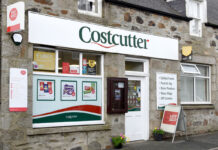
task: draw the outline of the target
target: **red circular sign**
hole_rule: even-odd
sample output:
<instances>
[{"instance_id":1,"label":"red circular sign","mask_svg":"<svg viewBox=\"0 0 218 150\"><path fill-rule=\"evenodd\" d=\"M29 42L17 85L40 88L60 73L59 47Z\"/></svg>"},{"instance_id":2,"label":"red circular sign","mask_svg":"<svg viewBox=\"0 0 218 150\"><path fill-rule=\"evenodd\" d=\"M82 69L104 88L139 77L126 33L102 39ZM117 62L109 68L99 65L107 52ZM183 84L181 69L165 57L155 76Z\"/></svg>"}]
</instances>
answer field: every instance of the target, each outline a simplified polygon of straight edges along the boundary
<instances>
[{"instance_id":1,"label":"red circular sign","mask_svg":"<svg viewBox=\"0 0 218 150\"><path fill-rule=\"evenodd\" d=\"M16 8L12 8L9 15L10 20L13 21L17 18L18 12Z\"/></svg>"},{"instance_id":2,"label":"red circular sign","mask_svg":"<svg viewBox=\"0 0 218 150\"><path fill-rule=\"evenodd\" d=\"M26 71L25 70L21 70L21 74L24 75L26 74Z\"/></svg>"}]
</instances>

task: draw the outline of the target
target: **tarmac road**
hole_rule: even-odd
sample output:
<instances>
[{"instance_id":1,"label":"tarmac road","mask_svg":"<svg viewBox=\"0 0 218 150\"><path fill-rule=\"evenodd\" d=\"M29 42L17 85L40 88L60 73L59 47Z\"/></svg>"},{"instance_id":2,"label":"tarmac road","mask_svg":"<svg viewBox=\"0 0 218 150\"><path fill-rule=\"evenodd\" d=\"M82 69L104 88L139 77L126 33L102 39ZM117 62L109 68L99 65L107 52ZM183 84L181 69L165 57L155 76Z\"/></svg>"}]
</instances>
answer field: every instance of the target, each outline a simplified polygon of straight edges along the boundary
<instances>
[{"instance_id":1,"label":"tarmac road","mask_svg":"<svg viewBox=\"0 0 218 150\"><path fill-rule=\"evenodd\" d=\"M186 141L184 137L176 137L174 143L172 143L171 139L169 139L161 141L140 141L132 142L125 144L121 150L218 150L218 131L216 132L214 132L202 135L194 136L188 136L188 140ZM113 150L115 149L110 149Z\"/></svg>"}]
</instances>

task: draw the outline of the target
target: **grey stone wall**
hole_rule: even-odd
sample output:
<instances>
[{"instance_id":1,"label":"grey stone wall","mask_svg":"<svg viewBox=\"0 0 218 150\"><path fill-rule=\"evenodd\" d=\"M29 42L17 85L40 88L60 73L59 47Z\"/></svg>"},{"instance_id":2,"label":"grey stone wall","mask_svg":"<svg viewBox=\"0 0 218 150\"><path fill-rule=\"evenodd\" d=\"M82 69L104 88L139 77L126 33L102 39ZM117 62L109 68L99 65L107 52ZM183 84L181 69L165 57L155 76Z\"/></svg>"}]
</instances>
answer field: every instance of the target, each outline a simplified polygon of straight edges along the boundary
<instances>
[{"instance_id":1,"label":"grey stone wall","mask_svg":"<svg viewBox=\"0 0 218 150\"><path fill-rule=\"evenodd\" d=\"M203 25L203 35L201 38L192 36L189 35L189 22L176 19L141 11L134 9L112 5L107 3L107 5L105 10L110 16L108 24L109 25L127 30L148 34L171 38L178 39L179 43L179 55L180 53L179 61L173 61L150 58L149 59L150 66L149 70L150 80L149 82L150 86L149 96L150 110L149 114L150 122L150 136L152 130L156 127L160 126L162 116L162 112L156 110L156 72L175 73L177 74L178 98L178 103L180 103L180 73L181 51L182 46L193 46L193 60L188 62L193 63L206 64L211 66L211 100L213 105L205 106L194 105L190 106L184 106L185 112L187 116L188 134L197 134L215 130L218 130L218 127L216 126L218 118L218 104L217 106L218 100L217 94L218 92L218 81L217 74L218 70L217 65L217 61L218 51L217 47L218 37L217 35L218 29L211 28Z\"/></svg>"},{"instance_id":2,"label":"grey stone wall","mask_svg":"<svg viewBox=\"0 0 218 150\"><path fill-rule=\"evenodd\" d=\"M106 89L107 85L106 80L107 77L124 77L125 61L125 56L116 54L104 54L104 65L105 69L104 76L104 89L105 125L62 127L52 128L32 129L32 59L33 45L28 42L27 12L26 19L25 31L21 32L24 39L23 43L19 46L15 46L10 38L10 34L6 34L6 6L19 0L2 0L1 3L1 64L1 79L0 86L1 90L0 99L1 104L0 111L0 149L8 150L41 149L54 149L79 150L111 148L110 137L124 132L125 124L125 119L124 115L107 115L106 111L107 97ZM166 37L175 38L179 40L179 54L182 46L191 45L193 48L193 60L190 62L207 64L211 65L211 98L214 105L206 107L198 106L191 106L185 110L187 116L188 134L197 134L209 131L218 130L217 124L218 122L218 68L218 29L203 26L203 38L194 37L189 35L189 26L188 22L137 10L113 5L108 3L103 3L103 18L98 18L77 13L77 1L61 0L24 0L26 7L26 11L30 10L45 14L66 18L84 21L127 30L132 31ZM147 58L149 61L149 70L150 79L149 96L150 131L155 127L159 126L162 115L162 112L156 110L156 72L176 73L178 78L178 103L180 100L179 96L180 86L180 61L163 60L151 58ZM28 68L28 111L15 113L8 111L9 101L9 67Z\"/></svg>"}]
</instances>

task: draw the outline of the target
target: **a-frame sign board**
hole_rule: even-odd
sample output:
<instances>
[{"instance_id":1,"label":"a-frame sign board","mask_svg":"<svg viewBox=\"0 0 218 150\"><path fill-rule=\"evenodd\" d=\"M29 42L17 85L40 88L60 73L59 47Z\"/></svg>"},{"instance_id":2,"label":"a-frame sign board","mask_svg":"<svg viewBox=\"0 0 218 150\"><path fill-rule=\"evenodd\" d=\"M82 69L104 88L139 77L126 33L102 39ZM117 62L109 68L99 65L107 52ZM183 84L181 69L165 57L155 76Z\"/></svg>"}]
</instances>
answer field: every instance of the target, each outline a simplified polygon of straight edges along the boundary
<instances>
[{"instance_id":1,"label":"a-frame sign board","mask_svg":"<svg viewBox=\"0 0 218 150\"><path fill-rule=\"evenodd\" d=\"M167 105L165 108L160 128L164 131L168 133L174 134L173 135L172 143L174 142L176 131L181 131L185 132L186 136L187 141L188 140L187 136L186 121L185 116L183 110L181 106L171 105Z\"/></svg>"}]
</instances>

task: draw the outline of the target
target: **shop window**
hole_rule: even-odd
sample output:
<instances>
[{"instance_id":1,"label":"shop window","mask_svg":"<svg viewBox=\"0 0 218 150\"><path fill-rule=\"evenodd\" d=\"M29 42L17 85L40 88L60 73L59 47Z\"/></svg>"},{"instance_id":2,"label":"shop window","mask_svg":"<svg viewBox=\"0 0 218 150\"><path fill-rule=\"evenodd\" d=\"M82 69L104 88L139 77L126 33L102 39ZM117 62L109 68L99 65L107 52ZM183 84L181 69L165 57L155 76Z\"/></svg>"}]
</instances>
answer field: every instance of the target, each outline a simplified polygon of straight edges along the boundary
<instances>
[{"instance_id":1,"label":"shop window","mask_svg":"<svg viewBox=\"0 0 218 150\"><path fill-rule=\"evenodd\" d=\"M68 74L79 74L80 72L79 57L80 53L76 52L60 51L59 52L59 64L58 71L59 73Z\"/></svg>"},{"instance_id":2,"label":"shop window","mask_svg":"<svg viewBox=\"0 0 218 150\"><path fill-rule=\"evenodd\" d=\"M144 70L144 63L142 62L126 61L125 62L125 70L128 71L134 71L143 72Z\"/></svg>"},{"instance_id":3,"label":"shop window","mask_svg":"<svg viewBox=\"0 0 218 150\"><path fill-rule=\"evenodd\" d=\"M84 53L72 51L56 50L54 49L52 50L48 48L35 48L33 54L34 52L33 60L33 64L39 66L34 66L33 79L33 126L34 128L62 126L82 125L99 124L104 124L103 113L103 86L103 66L101 66L103 59L103 55ZM86 73L83 74L84 68Z\"/></svg>"},{"instance_id":4,"label":"shop window","mask_svg":"<svg viewBox=\"0 0 218 150\"><path fill-rule=\"evenodd\" d=\"M35 49L33 53L33 70L36 71L51 72L55 72L55 51L47 51L43 50Z\"/></svg>"},{"instance_id":5,"label":"shop window","mask_svg":"<svg viewBox=\"0 0 218 150\"><path fill-rule=\"evenodd\" d=\"M210 103L210 67L205 65L184 64L181 64L181 89L180 93L181 103L184 104L199 104Z\"/></svg>"},{"instance_id":6,"label":"shop window","mask_svg":"<svg viewBox=\"0 0 218 150\"><path fill-rule=\"evenodd\" d=\"M78 12L81 13L94 16L101 17L102 15L102 0L78 0Z\"/></svg>"}]
</instances>

